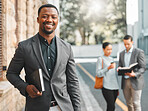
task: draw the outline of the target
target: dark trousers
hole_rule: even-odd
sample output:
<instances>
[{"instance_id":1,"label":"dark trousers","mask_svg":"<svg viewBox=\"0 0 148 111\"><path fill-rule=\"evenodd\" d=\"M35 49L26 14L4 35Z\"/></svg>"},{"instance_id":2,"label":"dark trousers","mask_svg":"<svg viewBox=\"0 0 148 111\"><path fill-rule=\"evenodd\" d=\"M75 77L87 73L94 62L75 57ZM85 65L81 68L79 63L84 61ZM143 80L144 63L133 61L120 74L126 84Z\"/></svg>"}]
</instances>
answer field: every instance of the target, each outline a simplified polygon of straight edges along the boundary
<instances>
[{"instance_id":1,"label":"dark trousers","mask_svg":"<svg viewBox=\"0 0 148 111\"><path fill-rule=\"evenodd\" d=\"M115 102L118 95L118 90L111 90L104 88L102 88L102 93L107 103L107 111L114 111L115 109Z\"/></svg>"}]
</instances>

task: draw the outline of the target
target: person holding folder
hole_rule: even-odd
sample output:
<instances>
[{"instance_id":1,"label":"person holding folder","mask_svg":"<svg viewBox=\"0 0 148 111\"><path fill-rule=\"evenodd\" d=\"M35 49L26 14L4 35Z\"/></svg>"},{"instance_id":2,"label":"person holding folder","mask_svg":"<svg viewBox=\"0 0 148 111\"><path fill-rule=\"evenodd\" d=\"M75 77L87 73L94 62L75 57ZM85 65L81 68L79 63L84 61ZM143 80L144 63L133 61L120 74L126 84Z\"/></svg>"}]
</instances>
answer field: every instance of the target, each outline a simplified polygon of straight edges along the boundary
<instances>
[{"instance_id":1,"label":"person holding folder","mask_svg":"<svg viewBox=\"0 0 148 111\"><path fill-rule=\"evenodd\" d=\"M19 43L13 58L12 59L10 63L9 67L7 71L7 78L14 87L18 89L22 95L26 97L26 102L25 111L79 111L81 110L80 103L80 95L78 78L76 73L75 64L72 51L71 46L70 44L64 41L55 35L55 31L57 27L59 18L59 14L58 10L54 5L50 4L46 4L41 6L38 10L38 14L37 21L39 24L39 31L37 34L30 38L26 40ZM34 72L39 69L42 69L43 80L45 88L45 91L39 91L35 85L29 83L29 79L30 75L35 73ZM20 73L23 68L24 68L25 72L25 81L19 77Z\"/></svg>"},{"instance_id":2,"label":"person holding folder","mask_svg":"<svg viewBox=\"0 0 148 111\"><path fill-rule=\"evenodd\" d=\"M122 75L122 84L121 88L123 89L123 93L126 101L126 103L128 107L128 111L141 111L141 99L142 89L144 86L144 79L143 75L145 71L146 67L146 64L144 55L144 51L138 48L134 48L133 45L133 40L132 36L128 35L126 35L123 40L124 44L124 45L126 49L121 52L119 58L119 67L129 67L131 64L138 63L138 67L134 68L131 72L123 74Z\"/></svg>"}]
</instances>

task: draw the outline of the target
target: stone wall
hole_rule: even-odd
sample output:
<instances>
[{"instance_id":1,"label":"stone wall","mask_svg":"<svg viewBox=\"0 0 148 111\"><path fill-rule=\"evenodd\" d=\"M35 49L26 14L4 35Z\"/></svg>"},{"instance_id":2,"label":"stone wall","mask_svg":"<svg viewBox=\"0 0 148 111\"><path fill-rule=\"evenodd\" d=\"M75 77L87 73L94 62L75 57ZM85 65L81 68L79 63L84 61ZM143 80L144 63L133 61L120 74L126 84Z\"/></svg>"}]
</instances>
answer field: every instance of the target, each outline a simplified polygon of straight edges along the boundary
<instances>
[{"instance_id":1,"label":"stone wall","mask_svg":"<svg viewBox=\"0 0 148 111\"><path fill-rule=\"evenodd\" d=\"M2 5L3 13L2 11L3 21L3 28L2 26L3 34L3 66L8 66L18 44L18 42L19 42L28 38L35 34L35 31L36 33L38 29L35 27L38 27L38 23L37 23L35 18L37 17L37 10L40 5L41 5L41 1L29 0L2 0ZM5 81L5 74L6 76L5 71L3 72L4 79Z\"/></svg>"},{"instance_id":2,"label":"stone wall","mask_svg":"<svg viewBox=\"0 0 148 111\"><path fill-rule=\"evenodd\" d=\"M2 2L2 30L3 34L2 39L3 61L3 66L7 66L7 68L13 56L19 42L28 38L32 36L38 32L37 13L37 11L40 5L46 3L51 3L55 4L54 1L44 0L1 0ZM21 95L19 91L12 86L6 79L6 71L3 71L3 81L0 81L0 111L22 111L22 107L23 109L25 105L25 98ZM58 0L56 0L56 5L59 3ZM22 71L21 77L22 76L23 77L24 72Z\"/></svg>"},{"instance_id":3,"label":"stone wall","mask_svg":"<svg viewBox=\"0 0 148 111\"><path fill-rule=\"evenodd\" d=\"M19 91L12 86L8 81L2 81L0 84L1 89L0 92L0 111L22 111L22 107L24 107L24 103L25 99L23 96L20 96ZM2 90L3 88L3 92L1 92Z\"/></svg>"}]
</instances>

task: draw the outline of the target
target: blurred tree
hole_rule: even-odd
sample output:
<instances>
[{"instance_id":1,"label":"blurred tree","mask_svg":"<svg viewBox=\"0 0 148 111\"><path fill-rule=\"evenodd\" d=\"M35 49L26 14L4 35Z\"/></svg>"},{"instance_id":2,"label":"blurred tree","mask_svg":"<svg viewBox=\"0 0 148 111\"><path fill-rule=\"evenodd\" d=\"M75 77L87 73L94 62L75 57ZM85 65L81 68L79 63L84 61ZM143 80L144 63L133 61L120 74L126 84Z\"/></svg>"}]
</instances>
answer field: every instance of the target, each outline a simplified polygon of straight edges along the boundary
<instances>
[{"instance_id":1,"label":"blurred tree","mask_svg":"<svg viewBox=\"0 0 148 111\"><path fill-rule=\"evenodd\" d=\"M79 12L79 0L60 0L60 17L61 15L60 21L61 19L60 26L60 37L65 40L71 43L71 44L75 44L75 40L76 36L74 33L77 28L78 20L78 16L80 15L76 12Z\"/></svg>"},{"instance_id":2,"label":"blurred tree","mask_svg":"<svg viewBox=\"0 0 148 111\"><path fill-rule=\"evenodd\" d=\"M109 5L107 6L111 5L107 12L108 18L107 16L108 21L107 22L107 26L109 26L109 29L113 30L112 31L112 39L122 40L122 38L126 33L126 0L109 0L108 3Z\"/></svg>"},{"instance_id":3,"label":"blurred tree","mask_svg":"<svg viewBox=\"0 0 148 111\"><path fill-rule=\"evenodd\" d=\"M82 44L86 44L90 43L88 42L90 34L92 33L91 26L90 22L85 19L85 17L87 14L87 10L84 11L86 12L81 11L80 6L82 7L83 3L82 1L76 0L62 0L61 2L60 0L60 5L61 19L60 30L61 30L60 34L61 38L68 41L69 42L74 44L76 39L74 38L76 38L75 31L78 30L81 36L82 40Z\"/></svg>"},{"instance_id":4,"label":"blurred tree","mask_svg":"<svg viewBox=\"0 0 148 111\"><path fill-rule=\"evenodd\" d=\"M60 28L61 32L60 35L62 39L64 39L73 44L75 44L77 34L76 36L75 31L78 30L81 36L82 40L82 45L85 44L89 44L89 38L92 37L94 38L96 44L101 43L105 40L105 41L110 40L110 42L117 42L121 40L121 36L122 37L125 35L126 31L126 15L125 17L126 0L103 0L105 1L99 0L80 0L82 1L76 0L61 0L60 3L61 21Z\"/></svg>"},{"instance_id":5,"label":"blurred tree","mask_svg":"<svg viewBox=\"0 0 148 111\"><path fill-rule=\"evenodd\" d=\"M106 15L102 17L104 17L104 22L101 22L101 24L98 20L97 25L100 25L96 27L99 29L96 32L95 30L95 35L98 35L96 39L96 44L101 43L97 41L102 40L104 40L100 42L107 41L109 41L113 43L116 43L121 41L123 36L126 34L126 0L105 0L108 2L106 2L107 4L105 9L104 10L105 14L103 15Z\"/></svg>"}]
</instances>

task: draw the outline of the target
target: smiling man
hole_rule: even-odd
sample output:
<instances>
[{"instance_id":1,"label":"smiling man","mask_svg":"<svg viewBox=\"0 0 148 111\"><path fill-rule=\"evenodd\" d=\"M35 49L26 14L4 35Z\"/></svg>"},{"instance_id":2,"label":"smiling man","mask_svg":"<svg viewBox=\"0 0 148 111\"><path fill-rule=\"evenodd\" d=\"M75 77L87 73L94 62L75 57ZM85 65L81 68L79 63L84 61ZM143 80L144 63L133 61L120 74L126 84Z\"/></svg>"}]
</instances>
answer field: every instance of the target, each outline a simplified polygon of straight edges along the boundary
<instances>
[{"instance_id":1,"label":"smiling man","mask_svg":"<svg viewBox=\"0 0 148 111\"><path fill-rule=\"evenodd\" d=\"M53 5L49 4L44 4L46 5L43 5L39 8L38 13L37 21L39 24L39 32L34 36L27 40L20 42L13 58L12 59L7 72L7 78L10 82L12 84L20 91L20 93L26 97L26 102L25 111L79 111L81 110L80 105L80 98L78 78L77 77L75 68L75 64L72 51L70 44L67 43L62 40L55 35L55 30L58 24L59 13L57 8ZM36 70L40 68L41 69L42 69L44 85L45 87L45 91L41 92L32 84L31 85L28 81L29 76ZM23 68L24 68L25 72L25 81L24 81L19 77L20 73Z\"/></svg>"}]
</instances>

